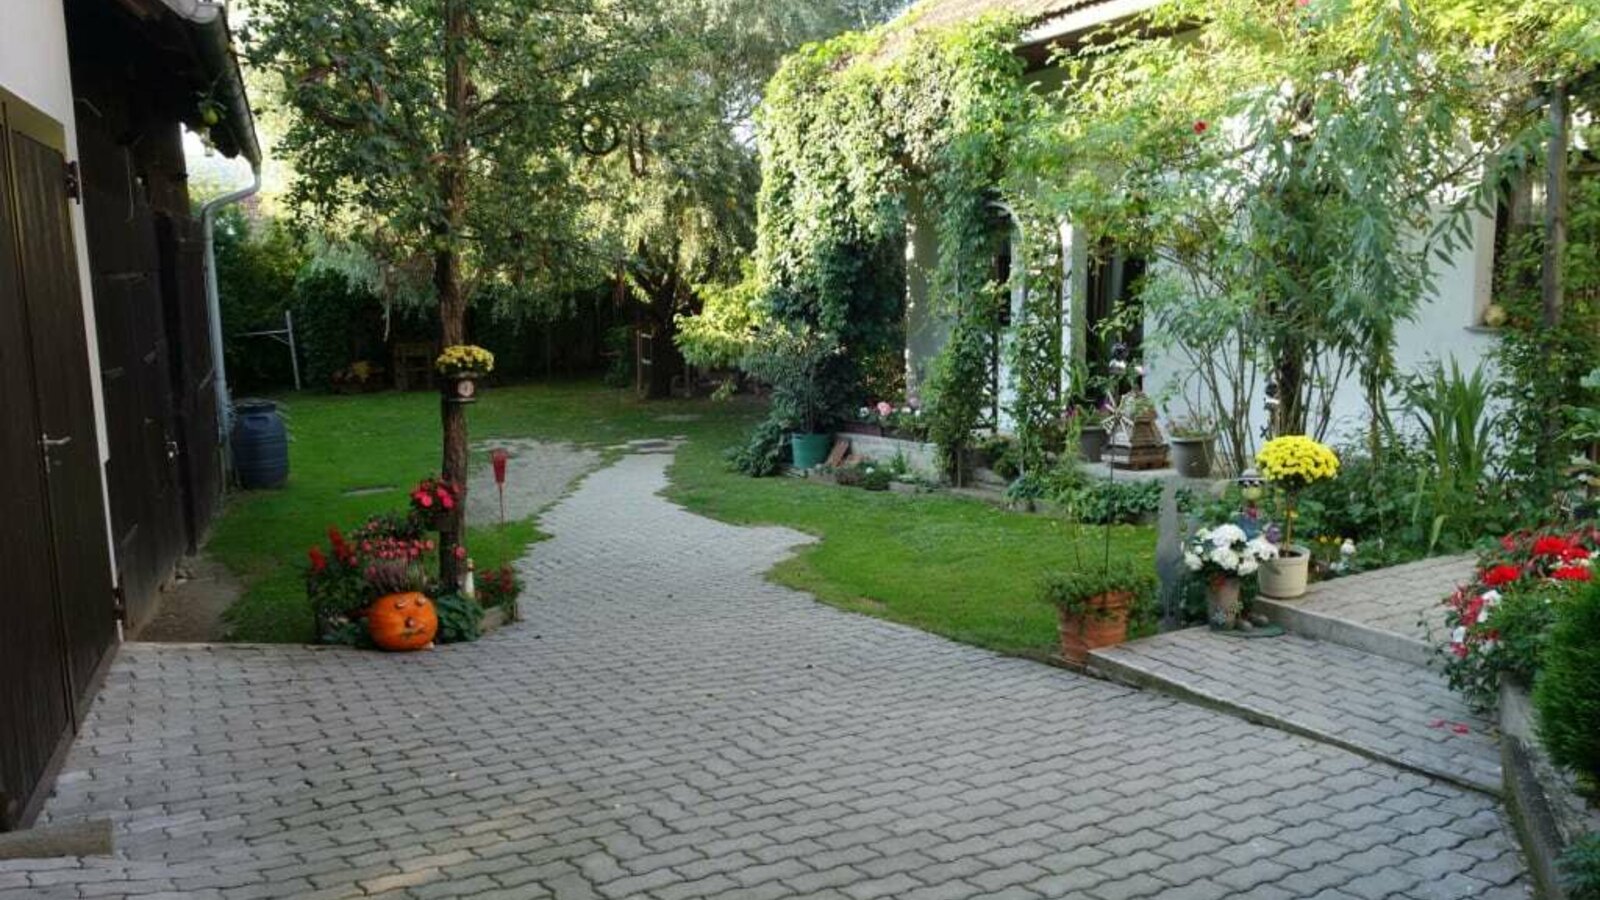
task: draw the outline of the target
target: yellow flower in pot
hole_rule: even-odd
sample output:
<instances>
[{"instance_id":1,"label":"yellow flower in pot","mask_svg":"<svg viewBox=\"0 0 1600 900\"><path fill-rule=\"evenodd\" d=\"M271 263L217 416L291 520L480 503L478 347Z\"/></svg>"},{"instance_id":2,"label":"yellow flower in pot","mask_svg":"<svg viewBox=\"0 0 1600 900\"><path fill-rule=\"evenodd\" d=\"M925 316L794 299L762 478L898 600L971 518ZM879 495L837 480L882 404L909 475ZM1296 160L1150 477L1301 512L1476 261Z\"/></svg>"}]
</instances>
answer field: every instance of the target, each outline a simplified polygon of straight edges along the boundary
<instances>
[{"instance_id":1,"label":"yellow flower in pot","mask_svg":"<svg viewBox=\"0 0 1600 900\"><path fill-rule=\"evenodd\" d=\"M1306 591L1310 549L1294 544L1294 527L1298 515L1296 507L1299 492L1311 484L1337 477L1340 464L1337 455L1327 446L1305 435L1287 435L1269 441L1257 455L1256 463L1261 475L1272 487L1283 492L1285 513L1279 558L1263 562L1258 579L1260 594L1279 599L1292 599L1303 595Z\"/></svg>"}]
</instances>

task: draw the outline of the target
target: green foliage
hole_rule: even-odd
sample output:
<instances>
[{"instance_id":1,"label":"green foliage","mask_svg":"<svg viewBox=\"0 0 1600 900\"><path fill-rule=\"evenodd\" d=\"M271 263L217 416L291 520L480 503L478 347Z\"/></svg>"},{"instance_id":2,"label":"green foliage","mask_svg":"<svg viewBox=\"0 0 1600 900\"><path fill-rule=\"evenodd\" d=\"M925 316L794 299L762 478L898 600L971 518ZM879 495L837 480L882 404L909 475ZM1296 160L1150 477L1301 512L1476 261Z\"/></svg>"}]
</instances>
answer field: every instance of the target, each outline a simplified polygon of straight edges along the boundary
<instances>
[{"instance_id":1,"label":"green foliage","mask_svg":"<svg viewBox=\"0 0 1600 900\"><path fill-rule=\"evenodd\" d=\"M946 473L957 474L965 450L973 441L973 432L984 412L985 398L980 387L988 377L991 337L986 323L969 315L957 321L945 349L935 361L925 394L929 439L937 445Z\"/></svg>"},{"instance_id":2,"label":"green foliage","mask_svg":"<svg viewBox=\"0 0 1600 900\"><path fill-rule=\"evenodd\" d=\"M219 301L225 329L224 352L230 385L240 391L258 391L292 384L292 369L288 349L272 339L241 336L246 332L282 329L285 312L295 300L296 278L305 261L305 251L301 243L284 224L274 219L249 217L241 206L229 205L218 214L215 231L215 247Z\"/></svg>"},{"instance_id":3,"label":"green foliage","mask_svg":"<svg viewBox=\"0 0 1600 900\"><path fill-rule=\"evenodd\" d=\"M736 445L728 449L726 456L730 466L733 470L752 477L768 477L776 474L781 470L786 427L774 418L768 417L751 432L742 444Z\"/></svg>"},{"instance_id":4,"label":"green foliage","mask_svg":"<svg viewBox=\"0 0 1600 900\"><path fill-rule=\"evenodd\" d=\"M1600 900L1600 833L1592 833L1579 838L1569 845L1560 858L1559 863L1563 886L1566 890L1569 900Z\"/></svg>"},{"instance_id":5,"label":"green foliage","mask_svg":"<svg viewBox=\"0 0 1600 900\"><path fill-rule=\"evenodd\" d=\"M1118 481L1093 479L1062 489L1055 498L1066 507L1070 516L1079 521L1090 524L1135 523L1159 513L1162 494L1162 483L1152 480L1128 480Z\"/></svg>"},{"instance_id":6,"label":"green foliage","mask_svg":"<svg viewBox=\"0 0 1600 900\"><path fill-rule=\"evenodd\" d=\"M614 149L650 71L648 64L660 23L655 2L617 6L598 0L532 5L512 0L439 3L435 0L328 4L311 0L261 0L253 5L250 26L241 30L251 66L274 77L289 121L278 149L295 167L290 200L301 213L328 230L354 239L374 255L389 281L406 283L429 294L437 276L469 290L496 287L527 301L557 293L561 286L592 279L610 266L590 251L583 219L585 198L572 172L578 158Z\"/></svg>"},{"instance_id":7,"label":"green foliage","mask_svg":"<svg viewBox=\"0 0 1600 900\"><path fill-rule=\"evenodd\" d=\"M378 298L352 283L343 273L329 268L311 267L302 271L294 282L293 301L297 343L302 362L302 379L309 386L327 386L334 376L352 363L367 360L386 367L387 355L384 343L384 309Z\"/></svg>"},{"instance_id":8,"label":"green foliage","mask_svg":"<svg viewBox=\"0 0 1600 900\"><path fill-rule=\"evenodd\" d=\"M1091 568L1083 570L1050 573L1042 581L1040 595L1043 600L1068 612L1082 614L1086 613L1101 614L1099 607L1091 605L1089 601L1104 594L1118 592L1133 593L1135 606L1149 602L1155 591L1156 581L1152 573L1134 571Z\"/></svg>"},{"instance_id":9,"label":"green foliage","mask_svg":"<svg viewBox=\"0 0 1600 900\"><path fill-rule=\"evenodd\" d=\"M465 598L455 593L445 593L435 599L435 608L438 619L437 641L441 644L472 642L480 637L484 608L478 601Z\"/></svg>"},{"instance_id":10,"label":"green foliage","mask_svg":"<svg viewBox=\"0 0 1600 900\"><path fill-rule=\"evenodd\" d=\"M1435 509L1446 510L1464 502L1471 503L1477 490L1490 473L1490 458L1499 419L1490 413L1491 389L1481 364L1469 375L1463 373L1453 357L1448 370L1437 360L1420 373L1400 381L1406 409L1422 429L1425 445L1433 454Z\"/></svg>"},{"instance_id":11,"label":"green foliage","mask_svg":"<svg viewBox=\"0 0 1600 900\"><path fill-rule=\"evenodd\" d=\"M1463 657L1446 657L1445 672L1451 687L1479 708L1492 709L1496 703L1501 680L1508 677L1523 685L1532 685L1544 665L1551 628L1557 617L1557 604L1566 605L1566 590L1550 585L1502 588L1503 599L1491 609L1485 628L1498 633L1495 649L1490 652L1475 652Z\"/></svg>"},{"instance_id":12,"label":"green foliage","mask_svg":"<svg viewBox=\"0 0 1600 900\"><path fill-rule=\"evenodd\" d=\"M1505 464L1516 476L1526 516L1543 518L1557 505L1564 487L1563 469L1570 457L1595 440L1600 431L1592 417L1600 406L1582 382L1600 357L1600 264L1596 264L1594 248L1600 241L1600 179L1590 177L1573 180L1569 202L1569 241L1563 268L1566 296L1559 327L1544 326L1539 285L1544 235L1536 228L1513 233L1504 251L1495 294L1508 319L1497 335L1495 361L1499 377L1495 386L1496 398L1506 406ZM1600 126L1589 130L1591 137L1600 137Z\"/></svg>"},{"instance_id":13,"label":"green foliage","mask_svg":"<svg viewBox=\"0 0 1600 900\"><path fill-rule=\"evenodd\" d=\"M1562 606L1543 653L1543 667L1535 684L1533 698L1538 717L1540 736L1554 762L1579 774L1592 790L1600 790L1600 641L1595 640L1600 631L1600 585L1591 585Z\"/></svg>"},{"instance_id":14,"label":"green foliage","mask_svg":"<svg viewBox=\"0 0 1600 900\"><path fill-rule=\"evenodd\" d=\"M743 362L743 368L755 378L772 388L770 420L788 431L813 435L827 431L841 418L848 403L848 381L841 373L850 369L850 361L843 355L843 348L834 337L806 325L794 326L785 325L769 328L762 332Z\"/></svg>"}]
</instances>

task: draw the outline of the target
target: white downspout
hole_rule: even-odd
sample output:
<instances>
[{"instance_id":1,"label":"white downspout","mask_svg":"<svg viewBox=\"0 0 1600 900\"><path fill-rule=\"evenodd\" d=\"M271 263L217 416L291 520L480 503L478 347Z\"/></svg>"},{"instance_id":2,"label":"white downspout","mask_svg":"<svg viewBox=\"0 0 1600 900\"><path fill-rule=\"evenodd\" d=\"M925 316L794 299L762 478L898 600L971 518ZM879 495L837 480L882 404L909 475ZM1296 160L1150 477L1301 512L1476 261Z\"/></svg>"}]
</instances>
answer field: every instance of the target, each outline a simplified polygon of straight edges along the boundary
<instances>
[{"instance_id":1,"label":"white downspout","mask_svg":"<svg viewBox=\"0 0 1600 900\"><path fill-rule=\"evenodd\" d=\"M221 315L214 246L215 215L221 208L247 198L258 192L262 183L260 166L252 166L252 184L244 188L215 198L203 204L200 212L203 230L205 287L210 330L214 388L218 409L219 441L225 460L229 459L228 445L233 412L225 368Z\"/></svg>"}]
</instances>

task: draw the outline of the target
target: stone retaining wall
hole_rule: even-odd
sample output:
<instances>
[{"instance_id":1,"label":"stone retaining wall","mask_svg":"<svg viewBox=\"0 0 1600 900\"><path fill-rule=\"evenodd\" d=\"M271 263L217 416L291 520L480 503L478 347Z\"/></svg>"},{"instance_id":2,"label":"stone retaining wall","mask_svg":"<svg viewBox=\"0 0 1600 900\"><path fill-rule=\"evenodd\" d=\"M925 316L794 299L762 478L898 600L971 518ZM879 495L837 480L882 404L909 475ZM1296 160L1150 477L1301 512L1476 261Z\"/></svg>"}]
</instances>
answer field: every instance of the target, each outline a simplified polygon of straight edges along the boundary
<instances>
[{"instance_id":1,"label":"stone retaining wall","mask_svg":"<svg viewBox=\"0 0 1600 900\"><path fill-rule=\"evenodd\" d=\"M888 463L898 455L904 457L911 472L927 478L938 479L941 474L936 444L879 436L843 432L837 437L851 441L852 451L864 459L877 463Z\"/></svg>"}]
</instances>

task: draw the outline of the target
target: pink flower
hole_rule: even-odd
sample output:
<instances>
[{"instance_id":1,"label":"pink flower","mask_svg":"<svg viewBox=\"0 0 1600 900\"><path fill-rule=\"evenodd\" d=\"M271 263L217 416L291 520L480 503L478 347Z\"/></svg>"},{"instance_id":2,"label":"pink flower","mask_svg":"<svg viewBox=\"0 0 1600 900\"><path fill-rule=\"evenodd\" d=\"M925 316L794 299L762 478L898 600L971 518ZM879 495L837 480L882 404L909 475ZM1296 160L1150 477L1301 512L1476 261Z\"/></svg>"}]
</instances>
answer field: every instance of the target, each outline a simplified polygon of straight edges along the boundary
<instances>
[{"instance_id":1,"label":"pink flower","mask_svg":"<svg viewBox=\"0 0 1600 900\"><path fill-rule=\"evenodd\" d=\"M454 557L458 560L464 560L467 555L467 549L462 545L458 545L454 548L453 553Z\"/></svg>"},{"instance_id":2,"label":"pink flower","mask_svg":"<svg viewBox=\"0 0 1600 900\"><path fill-rule=\"evenodd\" d=\"M893 406L886 401L880 401L875 407L880 416L887 416L893 413Z\"/></svg>"}]
</instances>

